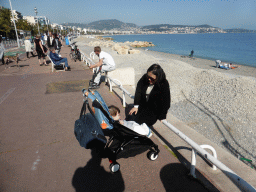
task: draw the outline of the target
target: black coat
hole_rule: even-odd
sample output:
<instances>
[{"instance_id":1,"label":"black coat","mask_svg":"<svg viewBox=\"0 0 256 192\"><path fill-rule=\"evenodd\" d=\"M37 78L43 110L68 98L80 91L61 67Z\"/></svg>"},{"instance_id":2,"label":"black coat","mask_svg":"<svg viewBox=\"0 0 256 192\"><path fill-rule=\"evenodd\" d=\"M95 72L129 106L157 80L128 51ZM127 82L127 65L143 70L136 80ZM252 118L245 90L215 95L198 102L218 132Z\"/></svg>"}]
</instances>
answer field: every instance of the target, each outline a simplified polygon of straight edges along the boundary
<instances>
[{"instance_id":1,"label":"black coat","mask_svg":"<svg viewBox=\"0 0 256 192\"><path fill-rule=\"evenodd\" d=\"M50 36L47 36L47 44L48 48L52 47L56 47L56 44L54 38L53 39L52 44L50 44Z\"/></svg>"},{"instance_id":2,"label":"black coat","mask_svg":"<svg viewBox=\"0 0 256 192\"><path fill-rule=\"evenodd\" d=\"M165 119L169 108L170 108L171 99L170 90L169 84L167 80L165 79L157 84L155 84L151 92L150 93L148 101L146 99L146 91L149 85L149 82L146 74L142 76L142 77L137 84L136 90L135 94L134 105L139 105L139 109L135 119L136 122L140 124L145 123L149 126L153 125L158 119L160 120Z\"/></svg>"}]
</instances>

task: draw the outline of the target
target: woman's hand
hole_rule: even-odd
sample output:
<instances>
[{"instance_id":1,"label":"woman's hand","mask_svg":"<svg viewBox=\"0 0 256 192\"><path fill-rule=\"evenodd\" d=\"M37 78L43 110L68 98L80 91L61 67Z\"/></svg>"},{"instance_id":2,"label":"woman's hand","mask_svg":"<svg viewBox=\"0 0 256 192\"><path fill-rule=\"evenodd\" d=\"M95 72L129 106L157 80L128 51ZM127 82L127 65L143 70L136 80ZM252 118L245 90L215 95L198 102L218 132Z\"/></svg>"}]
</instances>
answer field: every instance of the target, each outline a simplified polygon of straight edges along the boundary
<instances>
[{"instance_id":1,"label":"woman's hand","mask_svg":"<svg viewBox=\"0 0 256 192\"><path fill-rule=\"evenodd\" d=\"M160 120L160 121L162 124L164 120L167 120L165 119Z\"/></svg>"},{"instance_id":2,"label":"woman's hand","mask_svg":"<svg viewBox=\"0 0 256 192\"><path fill-rule=\"evenodd\" d=\"M138 110L139 109L134 107L130 110L129 115L133 115L131 114L135 113L135 116L137 114Z\"/></svg>"}]
</instances>

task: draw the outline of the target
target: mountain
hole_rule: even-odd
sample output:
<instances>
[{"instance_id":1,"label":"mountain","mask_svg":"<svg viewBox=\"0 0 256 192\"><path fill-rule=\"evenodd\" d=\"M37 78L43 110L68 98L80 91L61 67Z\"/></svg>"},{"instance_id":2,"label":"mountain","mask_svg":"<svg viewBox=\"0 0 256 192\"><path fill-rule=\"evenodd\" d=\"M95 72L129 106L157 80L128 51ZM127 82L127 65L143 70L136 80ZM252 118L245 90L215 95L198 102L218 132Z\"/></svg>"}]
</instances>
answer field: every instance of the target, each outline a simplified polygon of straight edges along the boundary
<instances>
[{"instance_id":1,"label":"mountain","mask_svg":"<svg viewBox=\"0 0 256 192\"><path fill-rule=\"evenodd\" d=\"M122 31L126 31L131 30L136 31L140 29L140 30L147 31L154 31L161 32L170 30L174 28L181 28L183 29L179 29L184 32L185 28L188 27L193 30L193 28L205 28L203 29L197 30L197 33L204 33L209 31L205 29L208 28L214 28L210 30L213 32L217 32L221 28L211 26L206 24L200 25L180 25L162 24L150 25L142 26L140 27L133 23L125 23L121 21L114 19L110 19L108 20L101 20L92 22L87 24L83 23L65 23L61 25L68 26L74 26L84 28L88 28L96 30L112 30L114 29ZM256 30L250 30L238 28L234 29L229 29L221 30L221 32L236 33L256 33Z\"/></svg>"},{"instance_id":2,"label":"mountain","mask_svg":"<svg viewBox=\"0 0 256 192\"><path fill-rule=\"evenodd\" d=\"M72 26L74 26L84 28L88 28L98 30L106 30L119 29L128 30L132 28L137 28L139 27L135 24L131 23L125 23L115 19L112 19L108 20L101 20L92 22L87 24L75 23L66 23L61 25Z\"/></svg>"},{"instance_id":3,"label":"mountain","mask_svg":"<svg viewBox=\"0 0 256 192\"><path fill-rule=\"evenodd\" d=\"M122 29L137 28L137 25L132 23L125 23L115 19L110 19L112 20L101 20L89 23L88 26L89 28L101 30L107 30L118 29Z\"/></svg>"}]
</instances>

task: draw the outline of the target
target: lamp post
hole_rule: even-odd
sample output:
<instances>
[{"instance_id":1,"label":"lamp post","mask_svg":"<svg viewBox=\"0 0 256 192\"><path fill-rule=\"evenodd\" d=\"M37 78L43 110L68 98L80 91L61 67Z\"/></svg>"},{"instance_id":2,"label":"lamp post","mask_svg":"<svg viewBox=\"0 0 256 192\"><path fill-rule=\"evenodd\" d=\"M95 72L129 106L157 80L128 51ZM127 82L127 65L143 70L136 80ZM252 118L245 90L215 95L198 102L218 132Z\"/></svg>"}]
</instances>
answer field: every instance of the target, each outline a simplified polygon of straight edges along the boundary
<instances>
[{"instance_id":1,"label":"lamp post","mask_svg":"<svg viewBox=\"0 0 256 192\"><path fill-rule=\"evenodd\" d=\"M12 14L12 20L14 24L16 34L18 47L20 48L20 45L18 35L15 21L14 16L12 9L12 7L11 0L9 0L10 5Z\"/></svg>"},{"instance_id":2,"label":"lamp post","mask_svg":"<svg viewBox=\"0 0 256 192\"><path fill-rule=\"evenodd\" d=\"M48 22L48 18L47 20L45 16L45 21L47 25L47 29L49 33Z\"/></svg>"},{"instance_id":3,"label":"lamp post","mask_svg":"<svg viewBox=\"0 0 256 192\"><path fill-rule=\"evenodd\" d=\"M40 34L39 26L38 19L37 17L38 30L38 34ZM36 6L34 9L36 14L36 18L37 16L37 12L38 14Z\"/></svg>"}]
</instances>

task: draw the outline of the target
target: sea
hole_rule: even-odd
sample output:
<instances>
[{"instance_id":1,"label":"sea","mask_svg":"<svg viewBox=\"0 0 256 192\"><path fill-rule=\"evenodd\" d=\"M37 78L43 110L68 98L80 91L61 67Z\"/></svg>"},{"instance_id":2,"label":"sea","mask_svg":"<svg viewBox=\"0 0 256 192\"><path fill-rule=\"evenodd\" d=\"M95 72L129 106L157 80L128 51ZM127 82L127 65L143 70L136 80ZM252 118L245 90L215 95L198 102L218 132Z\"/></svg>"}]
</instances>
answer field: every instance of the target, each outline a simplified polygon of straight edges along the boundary
<instances>
[{"instance_id":1,"label":"sea","mask_svg":"<svg viewBox=\"0 0 256 192\"><path fill-rule=\"evenodd\" d=\"M195 57L212 60L219 60L236 64L245 65L249 66L256 67L256 33L209 33L205 34L160 34L138 35L121 35L107 36L112 37L114 42L137 41L146 41L151 42L156 46L144 48L149 50L168 53L181 55L188 56L193 49Z\"/></svg>"}]
</instances>

